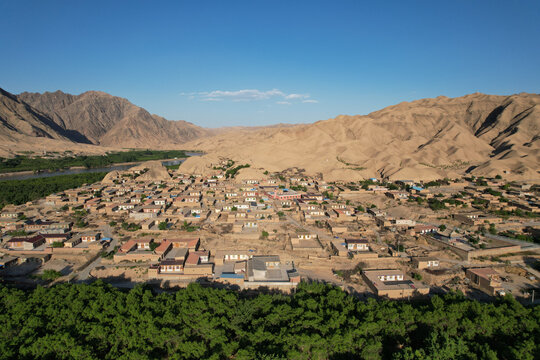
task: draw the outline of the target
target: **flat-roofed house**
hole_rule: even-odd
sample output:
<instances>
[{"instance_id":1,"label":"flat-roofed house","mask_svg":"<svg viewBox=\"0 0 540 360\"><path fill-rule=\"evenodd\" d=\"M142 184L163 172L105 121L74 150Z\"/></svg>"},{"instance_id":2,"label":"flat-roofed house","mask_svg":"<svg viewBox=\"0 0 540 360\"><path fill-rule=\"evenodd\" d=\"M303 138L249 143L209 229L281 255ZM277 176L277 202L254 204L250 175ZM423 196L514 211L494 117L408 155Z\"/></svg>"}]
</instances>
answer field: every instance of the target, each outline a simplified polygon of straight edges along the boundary
<instances>
[{"instance_id":1,"label":"flat-roofed house","mask_svg":"<svg viewBox=\"0 0 540 360\"><path fill-rule=\"evenodd\" d=\"M159 267L159 273L162 274L183 274L184 266L184 260L166 259L165 259L160 262Z\"/></svg>"},{"instance_id":2,"label":"flat-roofed house","mask_svg":"<svg viewBox=\"0 0 540 360\"><path fill-rule=\"evenodd\" d=\"M348 250L353 252L360 251L368 251L370 250L368 240L366 239L350 238L346 238L345 241Z\"/></svg>"},{"instance_id":3,"label":"flat-roofed house","mask_svg":"<svg viewBox=\"0 0 540 360\"><path fill-rule=\"evenodd\" d=\"M247 261L247 277L249 281L264 282L286 282L290 281L288 270L293 270L291 266L288 268L282 264L278 255L261 255L259 256L254 256Z\"/></svg>"},{"instance_id":4,"label":"flat-roofed house","mask_svg":"<svg viewBox=\"0 0 540 360\"><path fill-rule=\"evenodd\" d=\"M227 262L234 262L246 260L252 257L252 253L248 250L243 250L231 249L229 250L217 250L214 254L214 261L217 265L221 265Z\"/></svg>"},{"instance_id":5,"label":"flat-roofed house","mask_svg":"<svg viewBox=\"0 0 540 360\"><path fill-rule=\"evenodd\" d=\"M415 235L421 235L431 233L433 233L439 230L440 229L436 227L431 225L416 225L412 230L410 233L414 236Z\"/></svg>"},{"instance_id":6,"label":"flat-roofed house","mask_svg":"<svg viewBox=\"0 0 540 360\"><path fill-rule=\"evenodd\" d=\"M440 263L438 259L433 257L416 257L412 259L412 261L416 268L420 269L424 269L428 268L433 269L433 268L438 269L440 265Z\"/></svg>"},{"instance_id":7,"label":"flat-roofed house","mask_svg":"<svg viewBox=\"0 0 540 360\"><path fill-rule=\"evenodd\" d=\"M503 290L499 273L492 268L470 268L466 270L466 277L470 279L473 284L483 291L490 295L494 295L501 294Z\"/></svg>"},{"instance_id":8,"label":"flat-roofed house","mask_svg":"<svg viewBox=\"0 0 540 360\"><path fill-rule=\"evenodd\" d=\"M377 296L384 296L390 298L401 298L416 295L416 294L427 295L430 289L429 287L408 277L402 270L392 269L385 269L383 270L363 270L362 275L368 286L374 291Z\"/></svg>"},{"instance_id":9,"label":"flat-roofed house","mask_svg":"<svg viewBox=\"0 0 540 360\"><path fill-rule=\"evenodd\" d=\"M0 213L0 217L3 218L11 219L15 219L22 215L23 214L22 212L14 211L8 211Z\"/></svg>"},{"instance_id":10,"label":"flat-roofed house","mask_svg":"<svg viewBox=\"0 0 540 360\"><path fill-rule=\"evenodd\" d=\"M66 233L62 233L64 234L42 234L42 235L45 239L47 244L59 243L63 243L69 239L70 237L70 235Z\"/></svg>"},{"instance_id":11,"label":"flat-roofed house","mask_svg":"<svg viewBox=\"0 0 540 360\"><path fill-rule=\"evenodd\" d=\"M89 242L98 241L100 238L101 234L98 232L89 232L81 234L80 238L82 242Z\"/></svg>"},{"instance_id":12,"label":"flat-roofed house","mask_svg":"<svg viewBox=\"0 0 540 360\"><path fill-rule=\"evenodd\" d=\"M334 253L339 256L346 256L348 255L348 251L346 242L342 240L335 239L331 241L331 243Z\"/></svg>"}]
</instances>

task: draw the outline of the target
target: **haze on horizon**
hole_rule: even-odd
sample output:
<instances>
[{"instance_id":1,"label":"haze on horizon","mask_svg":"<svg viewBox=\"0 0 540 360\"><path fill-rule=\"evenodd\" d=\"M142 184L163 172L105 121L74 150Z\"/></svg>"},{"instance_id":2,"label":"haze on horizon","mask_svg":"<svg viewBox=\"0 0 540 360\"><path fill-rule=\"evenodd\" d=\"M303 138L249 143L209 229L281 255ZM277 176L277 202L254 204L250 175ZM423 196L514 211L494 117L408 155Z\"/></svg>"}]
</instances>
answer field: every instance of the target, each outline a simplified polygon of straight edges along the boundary
<instances>
[{"instance_id":1,"label":"haze on horizon","mask_svg":"<svg viewBox=\"0 0 540 360\"><path fill-rule=\"evenodd\" d=\"M151 112L172 120L186 120L205 127L312 122L345 114L365 114L399 102L443 95L454 97L476 92L501 95L524 92L539 93L540 75L540 28L538 24L540 3L536 1L468 1L407 3L400 1L370 4L353 1L334 2L312 1L278 2L220 1L192 2L92 1L23 1L0 2L0 19L5 29L0 39L0 87L13 93L53 91L57 90L77 94L90 90L97 90L123 97Z\"/></svg>"}]
</instances>

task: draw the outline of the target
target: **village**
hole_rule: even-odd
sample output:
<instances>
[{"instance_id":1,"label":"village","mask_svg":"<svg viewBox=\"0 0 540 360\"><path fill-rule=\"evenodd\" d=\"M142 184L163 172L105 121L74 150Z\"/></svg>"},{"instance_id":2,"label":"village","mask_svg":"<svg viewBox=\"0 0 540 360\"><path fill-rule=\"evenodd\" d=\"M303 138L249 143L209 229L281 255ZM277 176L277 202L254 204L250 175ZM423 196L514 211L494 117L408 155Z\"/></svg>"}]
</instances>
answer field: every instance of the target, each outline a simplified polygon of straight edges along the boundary
<instances>
[{"instance_id":1,"label":"village","mask_svg":"<svg viewBox=\"0 0 540 360\"><path fill-rule=\"evenodd\" d=\"M149 162L124 171L110 172L102 182L60 192L20 206L6 206L0 214L2 234L0 273L2 281L26 286L48 285L60 282L89 282L99 279L120 287L130 287L142 282L166 288L183 287L192 282L213 286L247 289L267 288L290 292L303 280L332 283L360 297L411 298L459 290L471 298L480 300L510 294L524 302L535 302L534 291L539 289L540 269L540 187L536 184L504 181L503 177L448 179L423 183L404 179L392 182L375 178L358 182L328 182L304 175L298 168L275 173L236 164L232 159L222 159L207 175L182 173L181 169L168 169L159 162Z\"/></svg>"}]
</instances>

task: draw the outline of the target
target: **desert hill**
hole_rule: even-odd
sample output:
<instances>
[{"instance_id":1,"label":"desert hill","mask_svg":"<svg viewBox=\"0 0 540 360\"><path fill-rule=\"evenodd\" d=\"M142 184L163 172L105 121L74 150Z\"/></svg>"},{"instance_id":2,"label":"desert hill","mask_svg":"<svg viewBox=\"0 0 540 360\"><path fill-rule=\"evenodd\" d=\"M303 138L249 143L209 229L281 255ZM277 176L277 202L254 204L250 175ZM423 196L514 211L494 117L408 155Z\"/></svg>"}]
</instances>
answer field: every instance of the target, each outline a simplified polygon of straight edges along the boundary
<instances>
[{"instance_id":1,"label":"desert hill","mask_svg":"<svg viewBox=\"0 0 540 360\"><path fill-rule=\"evenodd\" d=\"M472 94L463 97L453 98L441 97L401 103L364 116L342 116L312 124L289 127L265 128L254 131L238 130L188 142L187 147L205 150L208 154L202 157L188 159L181 167L184 171L204 172L219 156L271 171L278 171L295 167L301 169L310 174L320 174L327 180L353 180L375 176L396 179L431 179L456 176L460 174L492 175L506 173L510 177L539 180L540 158L540 94L522 94L507 96Z\"/></svg>"},{"instance_id":2,"label":"desert hill","mask_svg":"<svg viewBox=\"0 0 540 360\"><path fill-rule=\"evenodd\" d=\"M203 136L209 133L205 129L184 121L170 121L156 115L152 115L148 111L133 104L126 99L110 95L104 92L90 91L77 95L66 94L61 91L56 92L34 93L21 93L17 97L31 106L50 117L57 125L67 130L77 130L85 137L84 142L114 147L146 147L159 148L185 142Z\"/></svg>"},{"instance_id":3,"label":"desert hill","mask_svg":"<svg viewBox=\"0 0 540 360\"><path fill-rule=\"evenodd\" d=\"M17 96L0 90L0 156L13 154L14 150L59 149L98 153L113 148L176 148L205 150L205 156L188 159L181 167L184 171L201 173L212 172L212 166L222 158L234 159L238 163L248 163L252 165L251 171L258 169L277 171L294 168L332 180L356 180L375 176L393 179L431 179L456 176L464 174L485 175L507 174L508 178L535 180L540 179L540 95L525 93L507 96L488 95L477 93L456 98L440 97L400 103L363 116L341 116L311 124L293 125L280 124L267 127L234 127L218 129L205 129L184 121L169 121L132 104L128 100L93 90L76 96L59 91L52 93L23 93Z\"/></svg>"}]
</instances>

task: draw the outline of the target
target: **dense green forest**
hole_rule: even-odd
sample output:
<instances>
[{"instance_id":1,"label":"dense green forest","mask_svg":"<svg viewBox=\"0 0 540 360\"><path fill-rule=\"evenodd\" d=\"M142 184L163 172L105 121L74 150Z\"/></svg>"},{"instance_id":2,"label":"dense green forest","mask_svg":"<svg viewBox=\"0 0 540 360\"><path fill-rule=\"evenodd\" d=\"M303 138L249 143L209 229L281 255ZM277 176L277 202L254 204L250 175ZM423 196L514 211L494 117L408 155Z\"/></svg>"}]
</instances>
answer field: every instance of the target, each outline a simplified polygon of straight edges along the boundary
<instances>
[{"instance_id":1,"label":"dense green forest","mask_svg":"<svg viewBox=\"0 0 540 360\"><path fill-rule=\"evenodd\" d=\"M97 172L95 173L86 173L46 177L33 179L17 180L8 180L0 181L0 209L9 204L13 204L18 205L44 197L53 193L59 192L67 189L76 188L86 183L88 184L101 181L107 173L105 172Z\"/></svg>"},{"instance_id":2,"label":"dense green forest","mask_svg":"<svg viewBox=\"0 0 540 360\"><path fill-rule=\"evenodd\" d=\"M70 156L58 158L54 158L32 157L20 155L10 159L0 158L0 173L23 171L53 170L63 169L78 166L83 166L87 168L97 168L106 166L117 163L145 161L188 157L184 150L170 150L166 151L160 150L132 150L130 151L109 153L105 155L82 156Z\"/></svg>"},{"instance_id":3,"label":"dense green forest","mask_svg":"<svg viewBox=\"0 0 540 360\"><path fill-rule=\"evenodd\" d=\"M239 292L203 287L196 284L172 293L155 294L141 284L129 292L124 292L98 281L91 285L62 284L27 292L0 285L0 357L4 359L46 358L51 359L340 359L535 359L540 353L540 306L526 308L509 296L490 304L471 301L456 293L419 302L393 301L359 301L337 288L319 283L310 284L302 283L294 294Z\"/></svg>"}]
</instances>

